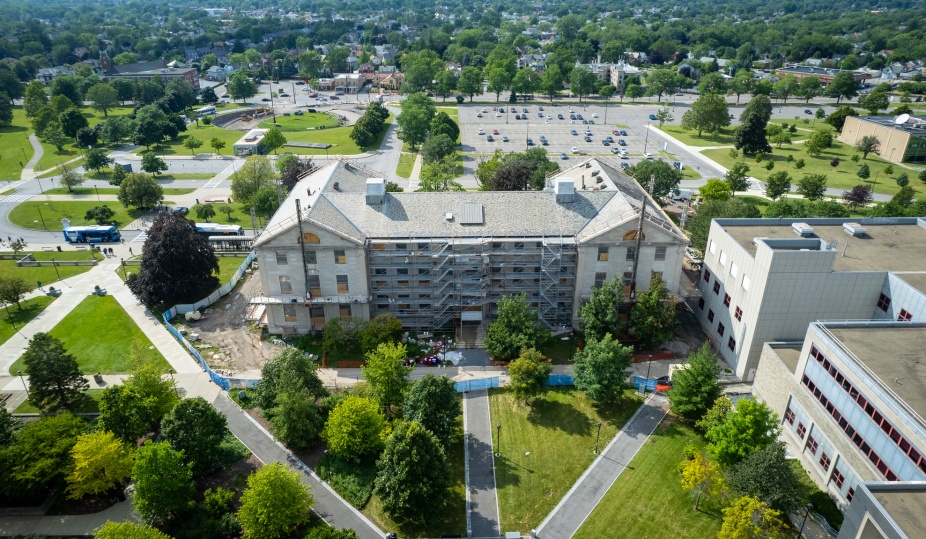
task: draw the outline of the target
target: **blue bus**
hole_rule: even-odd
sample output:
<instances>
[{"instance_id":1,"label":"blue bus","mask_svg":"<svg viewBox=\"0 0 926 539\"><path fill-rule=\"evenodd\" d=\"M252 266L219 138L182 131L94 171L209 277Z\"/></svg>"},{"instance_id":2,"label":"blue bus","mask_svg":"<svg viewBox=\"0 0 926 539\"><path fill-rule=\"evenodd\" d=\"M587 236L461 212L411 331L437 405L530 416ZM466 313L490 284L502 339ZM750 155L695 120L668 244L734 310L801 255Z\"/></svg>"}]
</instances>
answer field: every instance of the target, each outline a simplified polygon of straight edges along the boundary
<instances>
[{"instance_id":1,"label":"blue bus","mask_svg":"<svg viewBox=\"0 0 926 539\"><path fill-rule=\"evenodd\" d=\"M194 228L196 232L205 237L222 236L239 236L243 235L243 227L236 225L209 223L195 223Z\"/></svg>"},{"instance_id":2,"label":"blue bus","mask_svg":"<svg viewBox=\"0 0 926 539\"><path fill-rule=\"evenodd\" d=\"M117 242L121 240L121 235L119 231L115 226L103 225L95 225L91 226L74 226L63 229L64 238L70 243L84 243Z\"/></svg>"}]
</instances>

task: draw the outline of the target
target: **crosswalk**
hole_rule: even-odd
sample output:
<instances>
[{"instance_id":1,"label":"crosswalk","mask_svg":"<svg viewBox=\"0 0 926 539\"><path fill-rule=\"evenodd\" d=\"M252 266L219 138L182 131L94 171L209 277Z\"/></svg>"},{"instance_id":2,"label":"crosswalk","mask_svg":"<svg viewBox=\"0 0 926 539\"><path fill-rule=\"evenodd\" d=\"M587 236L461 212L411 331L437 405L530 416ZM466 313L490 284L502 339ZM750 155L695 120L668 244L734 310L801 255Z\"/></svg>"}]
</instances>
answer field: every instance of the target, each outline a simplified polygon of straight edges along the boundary
<instances>
[{"instance_id":1,"label":"crosswalk","mask_svg":"<svg viewBox=\"0 0 926 539\"><path fill-rule=\"evenodd\" d=\"M221 182L228 178L220 174L205 184L203 188L217 188Z\"/></svg>"},{"instance_id":2,"label":"crosswalk","mask_svg":"<svg viewBox=\"0 0 926 539\"><path fill-rule=\"evenodd\" d=\"M26 194L17 195L13 194L15 195L0 196L0 203L17 203L29 200L34 195Z\"/></svg>"},{"instance_id":3,"label":"crosswalk","mask_svg":"<svg viewBox=\"0 0 926 539\"><path fill-rule=\"evenodd\" d=\"M147 239L148 235L147 232L141 232L140 234L130 241L130 243L144 243Z\"/></svg>"}]
</instances>

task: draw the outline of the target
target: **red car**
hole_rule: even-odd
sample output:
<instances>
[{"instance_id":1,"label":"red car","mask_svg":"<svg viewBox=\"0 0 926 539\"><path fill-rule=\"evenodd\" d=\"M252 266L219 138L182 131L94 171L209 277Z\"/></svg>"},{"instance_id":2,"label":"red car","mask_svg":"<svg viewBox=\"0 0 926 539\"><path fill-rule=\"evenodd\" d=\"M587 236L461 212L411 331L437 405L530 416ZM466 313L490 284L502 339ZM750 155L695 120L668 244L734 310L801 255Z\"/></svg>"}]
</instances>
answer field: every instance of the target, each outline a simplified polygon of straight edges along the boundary
<instances>
[{"instance_id":1,"label":"red car","mask_svg":"<svg viewBox=\"0 0 926 539\"><path fill-rule=\"evenodd\" d=\"M617 130L612 130L612 134L615 135L620 135L619 131Z\"/></svg>"},{"instance_id":2,"label":"red car","mask_svg":"<svg viewBox=\"0 0 926 539\"><path fill-rule=\"evenodd\" d=\"M499 131L496 129L493 130L493 135L499 135Z\"/></svg>"},{"instance_id":3,"label":"red car","mask_svg":"<svg viewBox=\"0 0 926 539\"><path fill-rule=\"evenodd\" d=\"M318 97L318 94L314 92L310 93L308 95L309 98L314 98Z\"/></svg>"}]
</instances>

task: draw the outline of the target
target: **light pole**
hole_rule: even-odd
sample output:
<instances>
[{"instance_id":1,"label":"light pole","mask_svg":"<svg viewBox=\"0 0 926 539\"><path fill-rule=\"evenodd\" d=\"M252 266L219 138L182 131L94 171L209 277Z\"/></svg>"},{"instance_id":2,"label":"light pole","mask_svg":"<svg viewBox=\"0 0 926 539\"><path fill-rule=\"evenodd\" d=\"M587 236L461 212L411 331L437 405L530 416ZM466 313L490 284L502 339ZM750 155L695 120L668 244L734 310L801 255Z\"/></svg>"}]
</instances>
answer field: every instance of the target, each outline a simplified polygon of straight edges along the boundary
<instances>
[{"instance_id":1,"label":"light pole","mask_svg":"<svg viewBox=\"0 0 926 539\"><path fill-rule=\"evenodd\" d=\"M26 153L23 147L21 147L21 150L24 156L25 157L23 158L28 160Z\"/></svg>"},{"instance_id":2,"label":"light pole","mask_svg":"<svg viewBox=\"0 0 926 539\"><path fill-rule=\"evenodd\" d=\"M652 360L653 358L652 354L649 354L648 359L648 365L646 378L647 382L647 384L649 383L649 379L651 367Z\"/></svg>"},{"instance_id":3,"label":"light pole","mask_svg":"<svg viewBox=\"0 0 926 539\"><path fill-rule=\"evenodd\" d=\"M5 302L4 306L8 315L9 319L10 322L14 329L15 330L17 329L12 319L11 314L9 310L9 304ZM20 373L21 375L21 370Z\"/></svg>"},{"instance_id":4,"label":"light pole","mask_svg":"<svg viewBox=\"0 0 926 539\"><path fill-rule=\"evenodd\" d=\"M647 125L645 140L644 147L644 154L646 154L647 147L648 143L648 138L650 122L648 122Z\"/></svg>"},{"instance_id":5,"label":"light pole","mask_svg":"<svg viewBox=\"0 0 926 539\"><path fill-rule=\"evenodd\" d=\"M17 375L20 377L28 398L32 398L29 392L28 387L23 377L22 372L20 369L18 372L17 370Z\"/></svg>"},{"instance_id":6,"label":"light pole","mask_svg":"<svg viewBox=\"0 0 926 539\"><path fill-rule=\"evenodd\" d=\"M496 445L496 449L495 456L498 457L500 456L500 430L501 426L500 423L496 425L497 430Z\"/></svg>"},{"instance_id":7,"label":"light pole","mask_svg":"<svg viewBox=\"0 0 926 539\"><path fill-rule=\"evenodd\" d=\"M41 194L44 194L44 191L41 185L41 183L40 178L36 177L38 185L39 185Z\"/></svg>"},{"instance_id":8,"label":"light pole","mask_svg":"<svg viewBox=\"0 0 926 539\"><path fill-rule=\"evenodd\" d=\"M173 369L169 369L168 372L171 378L174 389L177 396L179 397L179 391L176 385L176 383L173 375L174 373Z\"/></svg>"},{"instance_id":9,"label":"light pole","mask_svg":"<svg viewBox=\"0 0 926 539\"><path fill-rule=\"evenodd\" d=\"M57 270L57 266L56 261L54 257L52 257L51 260L53 263L54 269L55 269L58 281L60 281L61 280L59 271Z\"/></svg>"},{"instance_id":10,"label":"light pole","mask_svg":"<svg viewBox=\"0 0 926 539\"><path fill-rule=\"evenodd\" d=\"M602 424L601 420L597 423L597 429L596 442L595 447L594 454L598 454L598 448L600 436L600 431Z\"/></svg>"},{"instance_id":11,"label":"light pole","mask_svg":"<svg viewBox=\"0 0 926 539\"><path fill-rule=\"evenodd\" d=\"M44 221L43 214L42 216L40 205L37 205L36 208L39 214L40 218L43 228L43 230L47 230L47 228Z\"/></svg>"},{"instance_id":12,"label":"light pole","mask_svg":"<svg viewBox=\"0 0 926 539\"><path fill-rule=\"evenodd\" d=\"M803 538L803 532L809 513L812 504L807 504L805 507L805 515L802 521L802 523L797 535L798 539Z\"/></svg>"},{"instance_id":13,"label":"light pole","mask_svg":"<svg viewBox=\"0 0 926 539\"><path fill-rule=\"evenodd\" d=\"M102 202L101 201L98 191L98 188L99 187L95 186L94 187L98 200L98 202Z\"/></svg>"},{"instance_id":14,"label":"light pole","mask_svg":"<svg viewBox=\"0 0 926 539\"><path fill-rule=\"evenodd\" d=\"M325 448L324 453L324 458L326 474L326 480L331 477L330 476L330 470L328 467L328 460L329 450Z\"/></svg>"}]
</instances>

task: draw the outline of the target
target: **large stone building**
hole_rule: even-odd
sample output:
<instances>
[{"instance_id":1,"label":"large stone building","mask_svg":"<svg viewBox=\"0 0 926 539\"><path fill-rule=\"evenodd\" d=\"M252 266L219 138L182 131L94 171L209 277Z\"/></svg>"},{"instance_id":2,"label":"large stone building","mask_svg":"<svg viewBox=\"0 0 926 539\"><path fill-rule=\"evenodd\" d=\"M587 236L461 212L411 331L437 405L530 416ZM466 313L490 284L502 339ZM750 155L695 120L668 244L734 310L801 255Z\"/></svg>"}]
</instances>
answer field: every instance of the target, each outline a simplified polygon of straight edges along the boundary
<instances>
[{"instance_id":1,"label":"large stone building","mask_svg":"<svg viewBox=\"0 0 926 539\"><path fill-rule=\"evenodd\" d=\"M775 70L775 76L781 78L787 76L794 76L799 80L808 77L813 76L817 77L823 86L828 86L835 78L835 76L841 72L851 73L855 81L862 83L870 77L867 73L860 71L843 70L810 66L798 65L789 65Z\"/></svg>"},{"instance_id":2,"label":"large stone building","mask_svg":"<svg viewBox=\"0 0 926 539\"><path fill-rule=\"evenodd\" d=\"M891 116L871 116L847 117L843 129L837 138L853 147L865 136L875 136L879 142L878 150L874 153L886 160L898 163L906 162L915 163L921 163L926 162L926 118L906 114L895 117Z\"/></svg>"},{"instance_id":3,"label":"large stone building","mask_svg":"<svg viewBox=\"0 0 926 539\"><path fill-rule=\"evenodd\" d=\"M496 303L501 296L524 293L546 327L556 330L577 327L580 305L594 287L616 276L630 283L636 269L637 289L647 289L654 274L659 274L672 292L677 292L686 237L635 181L606 160L588 159L560 173L545 191L493 192L481 191L387 193L381 175L344 162L335 162L316 171L301 180L255 242L263 294L250 302L265 306L266 322L271 333L295 334L318 330L330 319L368 318L392 312L409 329L445 329L478 326L496 316Z\"/></svg>"},{"instance_id":4,"label":"large stone building","mask_svg":"<svg viewBox=\"0 0 926 539\"><path fill-rule=\"evenodd\" d=\"M174 79L180 79L188 81L198 93L200 89L199 77L197 68L184 68L168 67L163 59L148 62L120 65L113 65L108 55L102 54L100 60L103 79L107 81L115 79L126 79L134 81L143 81L157 77L166 83Z\"/></svg>"}]
</instances>

